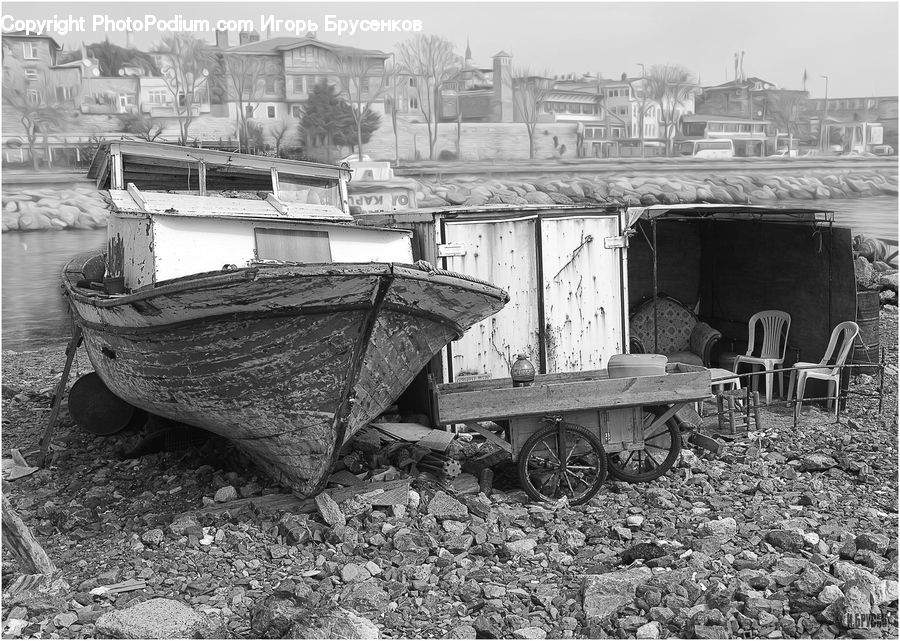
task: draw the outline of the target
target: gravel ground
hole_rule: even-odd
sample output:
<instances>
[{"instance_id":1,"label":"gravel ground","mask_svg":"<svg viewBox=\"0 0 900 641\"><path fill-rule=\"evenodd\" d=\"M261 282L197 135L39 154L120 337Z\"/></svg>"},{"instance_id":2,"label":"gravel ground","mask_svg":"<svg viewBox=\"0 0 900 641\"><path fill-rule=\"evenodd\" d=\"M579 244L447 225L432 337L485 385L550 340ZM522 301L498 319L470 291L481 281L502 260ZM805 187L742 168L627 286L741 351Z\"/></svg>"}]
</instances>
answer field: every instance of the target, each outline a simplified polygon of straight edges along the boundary
<instances>
[{"instance_id":1,"label":"gravel ground","mask_svg":"<svg viewBox=\"0 0 900 641\"><path fill-rule=\"evenodd\" d=\"M160 597L177 600L223 620L222 637L279 636L290 633L274 624L273 608L286 599L309 613L336 605L368 618L384 637L653 638L753 638L812 637L897 638L897 307L884 307L880 333L887 352L884 405L880 414L874 398L855 396L840 421L816 406L806 409L796 430L789 409L776 406L765 412L762 427L728 441L719 457L687 450L674 470L652 484L632 485L610 481L588 505L575 508L532 503L500 474L491 498L475 495L445 496L428 480L414 479L411 503L387 509L342 505L348 523L328 525L320 514L261 513L253 510L178 520L178 514L213 503L215 495L256 496L280 490L227 442L214 438L202 445L126 460L120 454L139 438L133 431L101 439L78 430L64 408L54 441L59 446L51 466L14 481L3 480L3 492L60 569L70 589L56 598L3 595L4 636L71 638L102 636L96 625L101 614ZM3 457L13 448L33 452L48 419L50 400L65 361L61 348L2 355ZM144 589L96 596L90 590L130 579L144 579ZM2 575L4 593L23 570L4 547ZM852 389L872 393L878 381L860 375ZM91 369L82 352L70 381Z\"/></svg>"}]
</instances>

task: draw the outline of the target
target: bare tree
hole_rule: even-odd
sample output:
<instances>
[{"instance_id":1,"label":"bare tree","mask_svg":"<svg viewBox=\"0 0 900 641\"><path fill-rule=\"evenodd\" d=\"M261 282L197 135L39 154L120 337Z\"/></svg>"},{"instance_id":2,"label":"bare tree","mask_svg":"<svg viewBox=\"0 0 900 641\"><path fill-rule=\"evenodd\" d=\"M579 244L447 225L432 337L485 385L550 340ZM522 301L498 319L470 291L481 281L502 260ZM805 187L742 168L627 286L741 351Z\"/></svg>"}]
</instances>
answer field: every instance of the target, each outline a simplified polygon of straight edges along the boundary
<instances>
[{"instance_id":1,"label":"bare tree","mask_svg":"<svg viewBox=\"0 0 900 641\"><path fill-rule=\"evenodd\" d=\"M122 131L135 136L141 140L152 142L161 136L165 128L163 123L155 122L150 115L137 111L118 115L122 127Z\"/></svg>"},{"instance_id":2,"label":"bare tree","mask_svg":"<svg viewBox=\"0 0 900 641\"><path fill-rule=\"evenodd\" d=\"M554 82L548 77L550 73L545 70L538 75L526 67L518 67L513 74L513 101L518 116L526 126L529 139L529 156L532 160L535 156L534 133L539 119L541 108Z\"/></svg>"},{"instance_id":3,"label":"bare tree","mask_svg":"<svg viewBox=\"0 0 900 641\"><path fill-rule=\"evenodd\" d=\"M666 143L666 155L671 155L673 141L680 116L691 94L696 88L692 75L685 67L676 64L672 65L653 65L649 70L646 80L646 87L647 95L660 109L660 122Z\"/></svg>"},{"instance_id":4,"label":"bare tree","mask_svg":"<svg viewBox=\"0 0 900 641\"><path fill-rule=\"evenodd\" d=\"M208 89L207 79L218 63L213 48L205 42L190 34L179 33L164 38L156 52L161 61L159 65L161 74L166 86L173 98L173 104L180 131L180 144L187 145L189 141L189 128L195 117L194 106L200 96L200 91Z\"/></svg>"},{"instance_id":5,"label":"bare tree","mask_svg":"<svg viewBox=\"0 0 900 641\"><path fill-rule=\"evenodd\" d=\"M384 78L388 86L386 93L392 94L385 98L385 102L390 104L391 114L392 128L395 140L395 154L394 158L395 162L399 161L399 142L398 119L398 87L401 77L401 70L400 66L392 62L392 64L386 66L386 70Z\"/></svg>"},{"instance_id":6,"label":"bare tree","mask_svg":"<svg viewBox=\"0 0 900 641\"><path fill-rule=\"evenodd\" d=\"M353 118L357 128L358 158L362 162L363 150L363 126L366 112L387 93L390 82L390 72L383 59L362 53L353 52L333 59L329 69L329 76L335 80L335 85L339 97L343 98L350 106Z\"/></svg>"},{"instance_id":7,"label":"bare tree","mask_svg":"<svg viewBox=\"0 0 900 641\"><path fill-rule=\"evenodd\" d=\"M241 152L249 152L249 146L251 134L249 123L265 91L265 80L266 64L264 60L258 57L229 53L223 55L226 82L230 99L236 103L237 111L236 117L241 147Z\"/></svg>"},{"instance_id":8,"label":"bare tree","mask_svg":"<svg viewBox=\"0 0 900 641\"><path fill-rule=\"evenodd\" d=\"M461 61L459 56L453 52L453 44L445 39L437 36L420 34L398 45L398 60L404 72L414 79L419 106L426 120L429 137L429 159L433 159L438 136L438 117L441 87L459 68Z\"/></svg>"},{"instance_id":9,"label":"bare tree","mask_svg":"<svg viewBox=\"0 0 900 641\"><path fill-rule=\"evenodd\" d=\"M17 116L24 131L34 170L39 170L39 159L37 153L37 144L40 137L43 141L44 147L48 148L50 134L63 131L71 124L76 115L74 111L74 102L72 98L66 98L66 92L72 90L54 83L47 69L42 70L40 80L29 81L20 60L11 55L3 55L2 103Z\"/></svg>"},{"instance_id":10,"label":"bare tree","mask_svg":"<svg viewBox=\"0 0 900 641\"><path fill-rule=\"evenodd\" d=\"M777 151L779 134L783 132L788 136L788 156L794 138L799 136L799 116L801 104L807 95L805 91L779 91L768 96L766 102L766 116L775 122L776 130L775 151Z\"/></svg>"},{"instance_id":11,"label":"bare tree","mask_svg":"<svg viewBox=\"0 0 900 641\"><path fill-rule=\"evenodd\" d=\"M290 132L298 130L298 122L296 118L284 116L269 125L269 133L273 136L275 144L275 153L276 157L281 157L281 151L283 140Z\"/></svg>"}]
</instances>

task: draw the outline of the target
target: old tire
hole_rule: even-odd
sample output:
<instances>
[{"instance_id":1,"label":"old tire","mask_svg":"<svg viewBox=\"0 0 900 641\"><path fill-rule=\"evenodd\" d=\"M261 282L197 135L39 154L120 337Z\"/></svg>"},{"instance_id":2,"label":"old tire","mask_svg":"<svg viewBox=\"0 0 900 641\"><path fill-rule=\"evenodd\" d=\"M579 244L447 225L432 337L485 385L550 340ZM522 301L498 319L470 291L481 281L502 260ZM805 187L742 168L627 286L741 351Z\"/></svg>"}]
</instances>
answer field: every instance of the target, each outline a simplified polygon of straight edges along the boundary
<instances>
[{"instance_id":1,"label":"old tire","mask_svg":"<svg viewBox=\"0 0 900 641\"><path fill-rule=\"evenodd\" d=\"M78 378L68 394L68 405L70 414L77 425L91 434L104 436L114 434L125 428L140 410L121 399L111 392L95 371Z\"/></svg>"}]
</instances>

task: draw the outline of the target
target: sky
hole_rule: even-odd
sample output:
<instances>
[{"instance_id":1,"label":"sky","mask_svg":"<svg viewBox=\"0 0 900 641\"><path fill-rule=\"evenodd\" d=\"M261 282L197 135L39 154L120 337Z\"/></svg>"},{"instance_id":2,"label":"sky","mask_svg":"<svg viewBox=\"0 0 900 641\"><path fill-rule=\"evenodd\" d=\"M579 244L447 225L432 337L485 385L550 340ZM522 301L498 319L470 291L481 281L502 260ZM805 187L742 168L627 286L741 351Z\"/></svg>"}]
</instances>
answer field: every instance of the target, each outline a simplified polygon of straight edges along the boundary
<instances>
[{"instance_id":1,"label":"sky","mask_svg":"<svg viewBox=\"0 0 900 641\"><path fill-rule=\"evenodd\" d=\"M190 20L208 19L212 31L195 33L212 43L217 20L248 20L266 37L261 21L268 16L298 22L290 28L303 27L302 21L317 22L321 41L392 52L398 43L414 36L415 31L359 31L352 33L325 32L326 15L334 20L396 20L399 27L421 21L421 33L439 35L453 42L461 55L469 41L475 63L490 65L490 57L502 49L513 56L513 63L548 75L589 73L607 78L641 75L641 64L682 64L706 87L734 79L734 54L743 52L744 75L759 77L787 89L803 89L804 70L811 97L834 97L898 95L898 2L880 2L463 2L299 2L70 2L58 0L51 2L3 2L2 9L4 31L17 19L84 18L83 30L62 35L52 28L48 32L69 49L105 39L124 46L127 37L123 30L103 31L110 21L150 17L158 22L180 18L190 31ZM164 35L155 29L133 33L136 47L148 49ZM269 36L294 35L292 31L270 29ZM94 16L100 16L103 25L94 26Z\"/></svg>"}]
</instances>

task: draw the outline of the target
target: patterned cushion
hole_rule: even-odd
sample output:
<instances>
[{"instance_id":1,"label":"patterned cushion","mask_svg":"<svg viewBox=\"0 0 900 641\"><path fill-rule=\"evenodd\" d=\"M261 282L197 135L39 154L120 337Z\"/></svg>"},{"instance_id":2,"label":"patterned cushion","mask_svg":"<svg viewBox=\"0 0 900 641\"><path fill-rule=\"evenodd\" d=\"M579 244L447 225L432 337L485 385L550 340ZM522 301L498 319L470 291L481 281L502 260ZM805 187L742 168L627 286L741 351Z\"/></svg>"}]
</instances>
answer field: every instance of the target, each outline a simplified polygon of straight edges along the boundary
<instances>
[{"instance_id":1,"label":"patterned cushion","mask_svg":"<svg viewBox=\"0 0 900 641\"><path fill-rule=\"evenodd\" d=\"M691 333L697 321L692 312L673 299L665 297L658 297L657 303L658 343L657 350L653 349L654 334L653 305L653 299L643 302L631 318L630 327L631 334L635 336L641 341L648 352L654 352L667 355L675 352L691 350L689 344Z\"/></svg>"}]
</instances>

